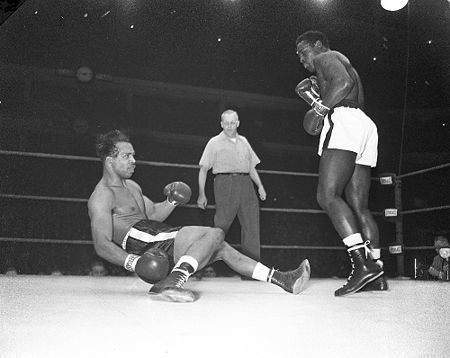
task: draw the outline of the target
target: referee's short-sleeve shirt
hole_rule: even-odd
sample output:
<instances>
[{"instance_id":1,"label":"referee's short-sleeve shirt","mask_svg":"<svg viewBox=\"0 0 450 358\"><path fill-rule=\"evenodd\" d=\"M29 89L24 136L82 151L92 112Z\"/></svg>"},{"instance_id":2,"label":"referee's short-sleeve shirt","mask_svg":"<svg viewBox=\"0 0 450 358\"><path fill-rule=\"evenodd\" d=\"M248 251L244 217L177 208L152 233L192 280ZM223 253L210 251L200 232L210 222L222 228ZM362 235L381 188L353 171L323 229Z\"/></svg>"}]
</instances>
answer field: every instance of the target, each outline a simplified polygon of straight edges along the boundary
<instances>
[{"instance_id":1,"label":"referee's short-sleeve shirt","mask_svg":"<svg viewBox=\"0 0 450 358\"><path fill-rule=\"evenodd\" d=\"M204 150L201 158L199 162L199 166L204 166L208 170L212 168L212 172L213 174L234 172L247 173L258 164L260 163L260 160L245 137L237 134L235 141L231 139L222 132L220 134L210 139L207 144Z\"/></svg>"}]
</instances>

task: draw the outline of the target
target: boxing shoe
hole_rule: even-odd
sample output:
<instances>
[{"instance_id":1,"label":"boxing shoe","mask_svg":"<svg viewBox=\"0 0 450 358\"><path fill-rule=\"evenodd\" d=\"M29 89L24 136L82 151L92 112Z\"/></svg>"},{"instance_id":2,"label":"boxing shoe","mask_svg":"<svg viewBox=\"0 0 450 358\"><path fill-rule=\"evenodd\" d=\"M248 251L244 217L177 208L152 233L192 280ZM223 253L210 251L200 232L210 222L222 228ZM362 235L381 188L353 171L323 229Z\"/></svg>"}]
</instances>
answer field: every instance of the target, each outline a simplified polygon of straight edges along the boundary
<instances>
[{"instance_id":1,"label":"boxing shoe","mask_svg":"<svg viewBox=\"0 0 450 358\"><path fill-rule=\"evenodd\" d=\"M356 293L369 283L375 280L382 275L384 272L381 267L376 264L373 260L367 258L368 249L365 244L360 244L351 247L347 250L349 254L352 266L352 270L346 282L342 287L335 291L335 296L344 296Z\"/></svg>"},{"instance_id":2,"label":"boxing shoe","mask_svg":"<svg viewBox=\"0 0 450 358\"><path fill-rule=\"evenodd\" d=\"M182 270L174 270L163 280L153 285L149 292L153 299L173 302L188 303L196 301L198 299L198 295L194 292L183 287L188 278L188 274Z\"/></svg>"},{"instance_id":3,"label":"boxing shoe","mask_svg":"<svg viewBox=\"0 0 450 358\"><path fill-rule=\"evenodd\" d=\"M297 269L285 272L278 271L273 269L271 277L270 282L277 285L282 288L286 291L295 294L299 294L305 287L310 277L310 273L311 271L309 261L305 258Z\"/></svg>"},{"instance_id":4,"label":"boxing shoe","mask_svg":"<svg viewBox=\"0 0 450 358\"><path fill-rule=\"evenodd\" d=\"M387 291L388 289L388 284L386 279L383 274L382 276L381 276L365 285L360 291Z\"/></svg>"}]
</instances>

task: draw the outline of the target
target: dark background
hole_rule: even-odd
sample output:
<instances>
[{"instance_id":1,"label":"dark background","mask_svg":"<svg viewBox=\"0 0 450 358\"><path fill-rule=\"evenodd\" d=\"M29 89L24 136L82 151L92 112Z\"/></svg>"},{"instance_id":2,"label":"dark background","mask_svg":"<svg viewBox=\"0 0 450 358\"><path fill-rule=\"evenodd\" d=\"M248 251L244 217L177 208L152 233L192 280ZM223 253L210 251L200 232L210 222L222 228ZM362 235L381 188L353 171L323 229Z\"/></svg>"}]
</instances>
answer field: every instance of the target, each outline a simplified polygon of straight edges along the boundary
<instances>
[{"instance_id":1,"label":"dark background","mask_svg":"<svg viewBox=\"0 0 450 358\"><path fill-rule=\"evenodd\" d=\"M140 0L109 0L1 1L2 11L0 66L0 149L7 151L21 151L94 157L94 135L112 128L120 128L130 134L139 160L187 164L197 164L207 139L219 131L219 116L225 106L238 110L241 121L240 133L247 137L262 160L257 169L316 173L318 160L315 154L317 139L303 132L300 122L307 107L298 99L298 108L280 105L280 99L297 100L293 90L298 82L309 75L300 64L295 53L295 38L305 30L316 29L327 33L332 48L345 53L357 69L364 83L367 112L377 124L380 136L378 168L373 171L374 177L386 172L401 174L448 163L450 159L449 138L449 49L450 2L446 0L412 0L406 8L393 13L382 9L378 1L310 0L285 1L225 0L198 1ZM79 160L56 160L1 154L0 158L1 178L0 193L83 199L79 202L0 197L2 237L89 241L90 235L85 203L101 174L100 162ZM68 273L82 272L96 257L90 244L33 244L0 240L1 256L0 273L13 264L23 273L48 272L57 267ZM339 246L339 240L325 215L262 211L262 240L265 245ZM262 178L269 196L262 208L318 209L314 194L315 178L263 174ZM403 209L410 210L448 205L448 167L430 173L403 178ZM313 264L313 274L320 276L340 275L347 270L345 251L264 249L263 260L283 268L293 267L302 257L309 257ZM197 199L197 169L150 166L141 163L134 177L154 201L163 200L162 187L169 181L183 179L193 188L192 205ZM410 246L432 246L435 233L449 233L448 210L404 215L405 245ZM212 224L213 210L203 213L194 208L179 208L168 221L174 224ZM377 212L394 205L393 188L382 188L374 182L371 195L371 209ZM383 248L395 240L395 226L378 215ZM433 254L432 250L406 252L407 273L414 257L427 262ZM74 73L82 66L92 69L95 76L92 82L80 83ZM229 234L229 242L239 243L239 227L236 222ZM395 257L385 256L387 271L395 275ZM252 104L249 95L268 95L269 101ZM156 84L166 84L168 91L154 90ZM205 95L209 90L217 96L216 101ZM227 90L239 95L226 98ZM209 197L212 202L211 182L208 182Z\"/></svg>"}]
</instances>

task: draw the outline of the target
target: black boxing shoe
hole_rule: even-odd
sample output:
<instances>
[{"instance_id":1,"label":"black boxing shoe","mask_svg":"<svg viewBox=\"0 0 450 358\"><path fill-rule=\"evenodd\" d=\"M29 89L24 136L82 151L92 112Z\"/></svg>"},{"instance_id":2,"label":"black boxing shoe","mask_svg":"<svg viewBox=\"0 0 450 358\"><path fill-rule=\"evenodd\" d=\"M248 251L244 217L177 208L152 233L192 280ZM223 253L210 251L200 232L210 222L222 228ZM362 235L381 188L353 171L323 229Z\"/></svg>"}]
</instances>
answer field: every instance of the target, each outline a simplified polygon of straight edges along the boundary
<instances>
[{"instance_id":1,"label":"black boxing shoe","mask_svg":"<svg viewBox=\"0 0 450 358\"><path fill-rule=\"evenodd\" d=\"M388 284L386 279L383 274L382 276L381 276L365 285L360 291L386 291L389 289Z\"/></svg>"},{"instance_id":2,"label":"black boxing shoe","mask_svg":"<svg viewBox=\"0 0 450 358\"><path fill-rule=\"evenodd\" d=\"M150 289L149 293L153 299L166 301L173 302L188 303L196 301L198 299L198 295L194 292L183 287L188 278L188 273L183 270L174 270L163 280L157 283Z\"/></svg>"},{"instance_id":3,"label":"black boxing shoe","mask_svg":"<svg viewBox=\"0 0 450 358\"><path fill-rule=\"evenodd\" d=\"M375 280L384 273L380 266L379 266L372 260L367 258L367 254L368 250L366 244L360 244L351 247L347 250L349 254L352 266L352 270L346 282L342 287L335 291L335 296L341 297L356 293L369 283Z\"/></svg>"},{"instance_id":4,"label":"black boxing shoe","mask_svg":"<svg viewBox=\"0 0 450 358\"><path fill-rule=\"evenodd\" d=\"M272 269L271 276L268 281L279 286L286 291L294 294L298 294L305 289L306 284L309 280L311 271L309 261L305 258L297 269L285 272L283 272Z\"/></svg>"}]
</instances>

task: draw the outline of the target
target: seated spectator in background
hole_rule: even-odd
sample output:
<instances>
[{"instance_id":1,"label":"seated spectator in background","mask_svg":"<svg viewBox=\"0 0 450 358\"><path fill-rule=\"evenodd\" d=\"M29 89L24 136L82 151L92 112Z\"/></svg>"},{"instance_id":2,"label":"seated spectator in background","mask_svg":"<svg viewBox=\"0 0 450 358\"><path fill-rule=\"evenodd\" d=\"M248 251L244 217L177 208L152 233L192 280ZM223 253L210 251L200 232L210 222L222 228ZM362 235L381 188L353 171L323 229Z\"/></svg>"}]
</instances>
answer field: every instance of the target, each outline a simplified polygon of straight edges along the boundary
<instances>
[{"instance_id":1,"label":"seated spectator in background","mask_svg":"<svg viewBox=\"0 0 450 358\"><path fill-rule=\"evenodd\" d=\"M62 271L58 269L55 269L51 271L50 275L53 276L63 276L63 275Z\"/></svg>"},{"instance_id":2,"label":"seated spectator in background","mask_svg":"<svg viewBox=\"0 0 450 358\"><path fill-rule=\"evenodd\" d=\"M107 270L103 263L99 261L95 261L94 263L93 261L89 274L89 276L97 276L95 277L107 276L108 274Z\"/></svg>"},{"instance_id":3,"label":"seated spectator in background","mask_svg":"<svg viewBox=\"0 0 450 358\"><path fill-rule=\"evenodd\" d=\"M441 280L445 280L450 281L449 272L449 266L450 246L447 238L441 235L440 235L435 238L434 243L435 250L439 254L434 257L432 265L428 269L429 274Z\"/></svg>"},{"instance_id":4,"label":"seated spectator in background","mask_svg":"<svg viewBox=\"0 0 450 358\"><path fill-rule=\"evenodd\" d=\"M208 266L207 266L201 270L198 271L194 276L197 280L201 280L203 278L212 278L217 277L217 274L214 268L210 265Z\"/></svg>"},{"instance_id":5,"label":"seated spectator in background","mask_svg":"<svg viewBox=\"0 0 450 358\"><path fill-rule=\"evenodd\" d=\"M18 275L18 272L15 267L9 266L6 271L5 274L7 276L14 276Z\"/></svg>"}]
</instances>

